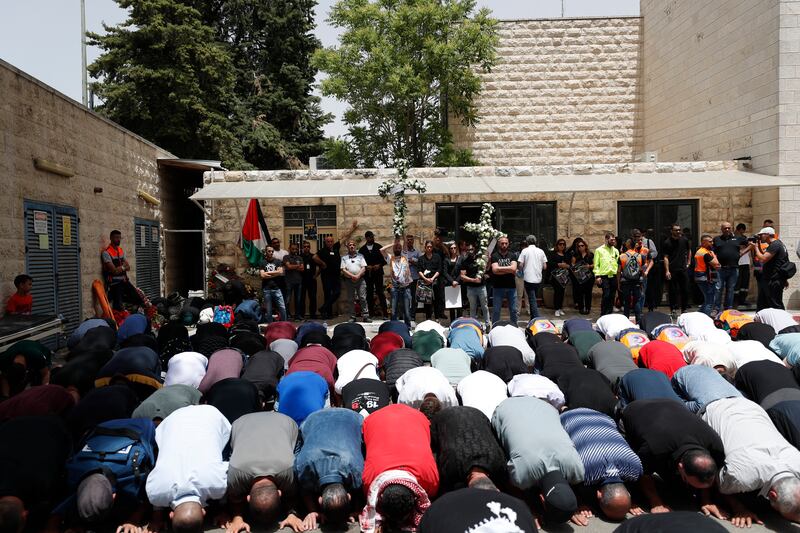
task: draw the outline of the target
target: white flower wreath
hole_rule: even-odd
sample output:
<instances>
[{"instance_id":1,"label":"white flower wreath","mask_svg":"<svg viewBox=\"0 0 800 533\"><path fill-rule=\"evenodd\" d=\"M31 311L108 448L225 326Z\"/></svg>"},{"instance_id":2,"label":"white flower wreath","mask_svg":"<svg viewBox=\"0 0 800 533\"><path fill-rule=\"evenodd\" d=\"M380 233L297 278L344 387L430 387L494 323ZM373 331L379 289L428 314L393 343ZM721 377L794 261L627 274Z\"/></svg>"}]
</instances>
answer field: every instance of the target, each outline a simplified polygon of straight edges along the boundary
<instances>
[{"instance_id":1,"label":"white flower wreath","mask_svg":"<svg viewBox=\"0 0 800 533\"><path fill-rule=\"evenodd\" d=\"M378 186L378 194L383 198L394 197L393 235L397 236L404 235L406 226L405 221L407 210L407 205L405 199L405 191L412 190L421 194L426 191L426 187L425 183L417 179L409 179L408 174L409 167L406 159L399 159L396 165L397 173L397 177L386 180Z\"/></svg>"},{"instance_id":2,"label":"white flower wreath","mask_svg":"<svg viewBox=\"0 0 800 533\"><path fill-rule=\"evenodd\" d=\"M487 266L487 251L489 244L492 239L498 239L501 237L506 237L506 235L492 226L491 217L494 211L493 205L485 202L482 206L480 218L478 223L468 223L463 226L465 230L477 234L479 239L476 260L479 269L477 275L480 279L483 276Z\"/></svg>"}]
</instances>

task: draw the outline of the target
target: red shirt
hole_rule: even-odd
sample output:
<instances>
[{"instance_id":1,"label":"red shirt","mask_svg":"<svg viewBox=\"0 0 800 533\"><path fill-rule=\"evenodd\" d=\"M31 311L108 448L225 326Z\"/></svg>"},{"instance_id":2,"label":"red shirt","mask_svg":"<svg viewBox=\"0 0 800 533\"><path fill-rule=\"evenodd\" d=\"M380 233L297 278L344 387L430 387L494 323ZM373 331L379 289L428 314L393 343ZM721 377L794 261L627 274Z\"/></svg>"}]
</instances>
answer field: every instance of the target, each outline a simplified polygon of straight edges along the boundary
<instances>
[{"instance_id":1,"label":"red shirt","mask_svg":"<svg viewBox=\"0 0 800 533\"><path fill-rule=\"evenodd\" d=\"M370 343L370 351L379 361L379 366L383 366L383 361L386 356L393 351L404 347L404 340L396 333L386 331L388 332L382 332L373 337Z\"/></svg>"},{"instance_id":2,"label":"red shirt","mask_svg":"<svg viewBox=\"0 0 800 533\"><path fill-rule=\"evenodd\" d=\"M641 347L639 354L640 362L647 368L663 372L670 380L677 369L687 365L680 350L672 344L659 340L653 340Z\"/></svg>"},{"instance_id":3,"label":"red shirt","mask_svg":"<svg viewBox=\"0 0 800 533\"><path fill-rule=\"evenodd\" d=\"M19 295L18 293L14 293L9 299L6 306L6 313L11 314L21 314L28 315L32 313L32 296L30 293L26 295Z\"/></svg>"},{"instance_id":4,"label":"red shirt","mask_svg":"<svg viewBox=\"0 0 800 533\"><path fill-rule=\"evenodd\" d=\"M430 445L430 422L421 412L403 404L394 404L379 409L367 417L363 424L363 431L366 450L366 456L363 474L364 491L368 494L370 485L379 475L388 470L403 470L412 474L431 499L438 493L439 481L439 473Z\"/></svg>"},{"instance_id":5,"label":"red shirt","mask_svg":"<svg viewBox=\"0 0 800 533\"><path fill-rule=\"evenodd\" d=\"M336 357L331 351L324 347L315 345L313 346L308 346L297 351L290 359L288 365L287 375L299 371L310 371L316 373L325 379L332 391L335 383L334 375L334 371L337 361Z\"/></svg>"}]
</instances>

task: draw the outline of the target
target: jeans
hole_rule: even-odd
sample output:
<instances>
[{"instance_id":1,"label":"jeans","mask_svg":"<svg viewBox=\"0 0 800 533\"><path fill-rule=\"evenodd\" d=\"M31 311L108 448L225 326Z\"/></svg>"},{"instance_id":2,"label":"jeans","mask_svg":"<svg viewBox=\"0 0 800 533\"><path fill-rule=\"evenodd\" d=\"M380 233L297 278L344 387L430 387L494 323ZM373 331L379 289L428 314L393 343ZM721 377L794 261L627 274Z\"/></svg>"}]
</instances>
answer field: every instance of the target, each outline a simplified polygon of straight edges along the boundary
<instances>
[{"instance_id":1,"label":"jeans","mask_svg":"<svg viewBox=\"0 0 800 533\"><path fill-rule=\"evenodd\" d=\"M486 288L484 285L475 287L473 286L467 286L467 296L470 308L470 317L477 319L478 304L480 306L483 317L483 322L488 325L490 318L488 308L488 300Z\"/></svg>"},{"instance_id":2,"label":"jeans","mask_svg":"<svg viewBox=\"0 0 800 533\"><path fill-rule=\"evenodd\" d=\"M695 279L696 284L704 296L704 302L700 307L698 311L706 314L710 316L712 311L712 308L716 300L717 288L716 282L712 281L709 281L704 277Z\"/></svg>"},{"instance_id":3,"label":"jeans","mask_svg":"<svg viewBox=\"0 0 800 533\"><path fill-rule=\"evenodd\" d=\"M502 305L504 299L508 299L508 306L510 314L510 319L512 324L516 325L518 320L516 309L516 288L504 288L494 287L493 292L493 298L492 321L494 323L500 320Z\"/></svg>"},{"instance_id":4,"label":"jeans","mask_svg":"<svg viewBox=\"0 0 800 533\"><path fill-rule=\"evenodd\" d=\"M631 306L633 305L634 316L637 324L641 324L642 300L642 287L640 283L632 282L622 282L620 285L620 289L623 306L623 313L626 317L630 317Z\"/></svg>"},{"instance_id":5,"label":"jeans","mask_svg":"<svg viewBox=\"0 0 800 533\"><path fill-rule=\"evenodd\" d=\"M400 320L398 313L398 306L402 304L402 319L406 325L410 327L411 317L411 305L412 297L410 287L410 286L392 286L391 291L391 320Z\"/></svg>"},{"instance_id":6,"label":"jeans","mask_svg":"<svg viewBox=\"0 0 800 533\"><path fill-rule=\"evenodd\" d=\"M601 299L601 316L613 313L615 299L617 291L617 283L616 276L602 276L601 281L602 296Z\"/></svg>"},{"instance_id":7,"label":"jeans","mask_svg":"<svg viewBox=\"0 0 800 533\"><path fill-rule=\"evenodd\" d=\"M315 278L310 280L304 280L302 284L299 314L301 317L305 315L305 308L306 300L308 301L310 318L316 318L317 314L317 283Z\"/></svg>"},{"instance_id":8,"label":"jeans","mask_svg":"<svg viewBox=\"0 0 800 533\"><path fill-rule=\"evenodd\" d=\"M323 315L329 317L333 315L333 308L341 293L341 280L337 271L336 275L327 276L323 275L322 280L323 294L324 302L320 310Z\"/></svg>"},{"instance_id":9,"label":"jeans","mask_svg":"<svg viewBox=\"0 0 800 533\"><path fill-rule=\"evenodd\" d=\"M366 298L366 283L363 277L355 281L348 279L345 280L345 285L347 289L347 298L348 308L350 311L350 318L356 318L355 309L354 296L357 296L361 309L361 314L364 319L368 318L368 310Z\"/></svg>"},{"instance_id":10,"label":"jeans","mask_svg":"<svg viewBox=\"0 0 800 533\"><path fill-rule=\"evenodd\" d=\"M640 311L644 309L647 289L648 285L648 277L644 276L642 278L642 283L640 288L639 307Z\"/></svg>"},{"instance_id":11,"label":"jeans","mask_svg":"<svg viewBox=\"0 0 800 533\"><path fill-rule=\"evenodd\" d=\"M294 317L302 318L301 306L302 296L302 285L300 281L296 283L287 283L287 292L289 296L289 300L286 302L287 314L288 316L289 306L289 302L293 302Z\"/></svg>"},{"instance_id":12,"label":"jeans","mask_svg":"<svg viewBox=\"0 0 800 533\"><path fill-rule=\"evenodd\" d=\"M269 289L265 288L263 290L265 310L265 318L267 323L271 323L273 320L273 300L277 306L279 318L280 321L285 321L287 317L286 311L286 307L284 302L283 295L280 289Z\"/></svg>"},{"instance_id":13,"label":"jeans","mask_svg":"<svg viewBox=\"0 0 800 533\"><path fill-rule=\"evenodd\" d=\"M717 273L718 275L716 282L716 287L715 306L718 310L729 309L733 307L734 301L734 297L738 279L738 265L731 267L721 267ZM725 292L725 297L723 303L723 292Z\"/></svg>"},{"instance_id":14,"label":"jeans","mask_svg":"<svg viewBox=\"0 0 800 533\"><path fill-rule=\"evenodd\" d=\"M529 309L531 318L539 317L540 315L537 303L537 294L539 287L540 283L534 283L524 282L524 286L527 296L529 304Z\"/></svg>"}]
</instances>

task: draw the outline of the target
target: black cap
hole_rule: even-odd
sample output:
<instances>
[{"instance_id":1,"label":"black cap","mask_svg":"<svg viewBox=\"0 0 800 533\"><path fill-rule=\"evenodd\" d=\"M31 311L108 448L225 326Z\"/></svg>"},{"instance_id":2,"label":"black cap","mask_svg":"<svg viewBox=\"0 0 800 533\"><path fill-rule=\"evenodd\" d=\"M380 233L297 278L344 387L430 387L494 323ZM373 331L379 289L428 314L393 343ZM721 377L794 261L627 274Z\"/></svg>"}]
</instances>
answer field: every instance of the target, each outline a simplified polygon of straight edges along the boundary
<instances>
[{"instance_id":1,"label":"black cap","mask_svg":"<svg viewBox=\"0 0 800 533\"><path fill-rule=\"evenodd\" d=\"M578 509L576 496L560 471L553 471L546 474L541 482L541 490L544 500L544 514L545 520L549 523L566 523Z\"/></svg>"}]
</instances>

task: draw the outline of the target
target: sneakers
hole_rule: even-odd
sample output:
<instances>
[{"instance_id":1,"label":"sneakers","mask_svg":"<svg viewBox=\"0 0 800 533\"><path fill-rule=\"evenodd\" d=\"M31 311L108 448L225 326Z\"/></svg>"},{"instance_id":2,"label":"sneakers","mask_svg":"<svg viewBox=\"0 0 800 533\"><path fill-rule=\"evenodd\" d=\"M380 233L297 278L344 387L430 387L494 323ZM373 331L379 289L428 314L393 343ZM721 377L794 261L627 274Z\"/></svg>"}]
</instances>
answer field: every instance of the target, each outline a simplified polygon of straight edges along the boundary
<instances>
[{"instance_id":1,"label":"sneakers","mask_svg":"<svg viewBox=\"0 0 800 533\"><path fill-rule=\"evenodd\" d=\"M563 310L559 309L555 311L555 316L558 317L564 316L564 314Z\"/></svg>"}]
</instances>

